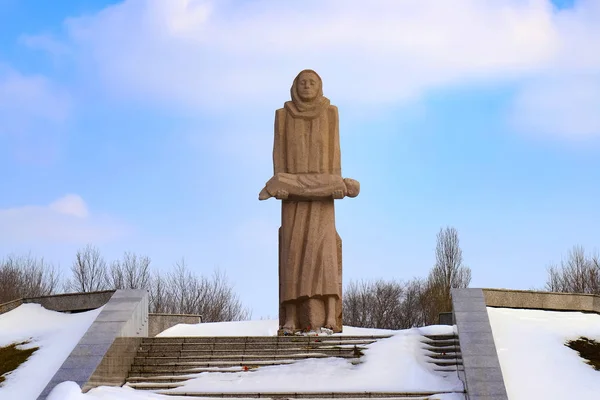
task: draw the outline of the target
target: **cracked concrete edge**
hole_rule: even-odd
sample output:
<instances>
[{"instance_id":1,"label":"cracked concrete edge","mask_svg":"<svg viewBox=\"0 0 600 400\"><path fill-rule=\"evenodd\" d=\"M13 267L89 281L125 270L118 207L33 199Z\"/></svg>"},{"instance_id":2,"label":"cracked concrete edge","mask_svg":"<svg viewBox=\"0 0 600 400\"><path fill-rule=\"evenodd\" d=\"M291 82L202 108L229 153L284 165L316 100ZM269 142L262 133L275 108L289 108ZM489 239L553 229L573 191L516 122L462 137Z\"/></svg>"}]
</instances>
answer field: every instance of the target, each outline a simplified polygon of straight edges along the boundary
<instances>
[{"instance_id":1,"label":"cracked concrete edge","mask_svg":"<svg viewBox=\"0 0 600 400\"><path fill-rule=\"evenodd\" d=\"M112 375L120 375L129 367L121 362L116 366L114 361L118 357L106 357L116 348L123 348L120 338L140 338L148 336L148 293L144 290L117 290L112 295L90 327L36 400L45 400L55 386L61 382L69 380L77 383L85 390L90 388L89 382L107 381L109 378L118 381L121 377ZM127 343L127 347L131 347L131 343Z\"/></svg>"}]
</instances>

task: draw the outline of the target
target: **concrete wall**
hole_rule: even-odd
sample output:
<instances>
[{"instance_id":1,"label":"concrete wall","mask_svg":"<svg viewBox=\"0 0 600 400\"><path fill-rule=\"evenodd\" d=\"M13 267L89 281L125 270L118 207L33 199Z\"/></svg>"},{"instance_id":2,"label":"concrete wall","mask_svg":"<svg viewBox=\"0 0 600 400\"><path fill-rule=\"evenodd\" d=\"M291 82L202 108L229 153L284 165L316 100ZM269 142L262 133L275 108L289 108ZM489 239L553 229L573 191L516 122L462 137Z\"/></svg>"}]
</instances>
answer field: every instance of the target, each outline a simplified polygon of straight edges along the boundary
<instances>
[{"instance_id":1,"label":"concrete wall","mask_svg":"<svg viewBox=\"0 0 600 400\"><path fill-rule=\"evenodd\" d=\"M444 313L439 313L438 318L438 324L441 325L451 325L449 326L455 325L454 317L452 312L442 312Z\"/></svg>"},{"instance_id":2,"label":"concrete wall","mask_svg":"<svg viewBox=\"0 0 600 400\"><path fill-rule=\"evenodd\" d=\"M174 314L150 313L149 316L149 328L148 336L153 337L165 330L178 324L197 324L202 322L201 315Z\"/></svg>"},{"instance_id":3,"label":"concrete wall","mask_svg":"<svg viewBox=\"0 0 600 400\"><path fill-rule=\"evenodd\" d=\"M600 313L600 296L589 294L579 294L529 291L496 289L482 289L485 299L486 305L490 307L516 308L549 310L560 311L579 311Z\"/></svg>"},{"instance_id":4,"label":"concrete wall","mask_svg":"<svg viewBox=\"0 0 600 400\"><path fill-rule=\"evenodd\" d=\"M18 299L6 303L0 304L0 315L4 313L8 312L18 307L23 304L23 299Z\"/></svg>"},{"instance_id":5,"label":"concrete wall","mask_svg":"<svg viewBox=\"0 0 600 400\"><path fill-rule=\"evenodd\" d=\"M96 309L106 304L114 293L114 289L109 291L104 291L81 293L70 293L19 299L6 303L0 305L0 314L10 311L25 303L33 303L42 305L45 309L62 312L81 312Z\"/></svg>"},{"instance_id":6,"label":"concrete wall","mask_svg":"<svg viewBox=\"0 0 600 400\"><path fill-rule=\"evenodd\" d=\"M68 380L77 382L84 392L100 384L119 385L125 381L136 350L142 338L148 336L148 293L144 290L116 290L96 319L40 395L37 400L45 400L50 391L59 383Z\"/></svg>"},{"instance_id":7,"label":"concrete wall","mask_svg":"<svg viewBox=\"0 0 600 400\"><path fill-rule=\"evenodd\" d=\"M452 295L453 313L457 328L464 368L458 375L465 385L468 400L509 400L506 390L487 311L486 303L482 289L472 289L452 289Z\"/></svg>"},{"instance_id":8,"label":"concrete wall","mask_svg":"<svg viewBox=\"0 0 600 400\"><path fill-rule=\"evenodd\" d=\"M22 299L24 303L34 303L42 305L45 309L62 312L81 312L96 309L108 303L115 291L111 290L109 291L103 291L83 293L71 293Z\"/></svg>"},{"instance_id":9,"label":"concrete wall","mask_svg":"<svg viewBox=\"0 0 600 400\"><path fill-rule=\"evenodd\" d=\"M465 371L459 375L466 385L468 400L493 399L506 399L507 397L487 312L487 307L494 307L528 309L536 309L552 311L575 311L600 313L600 296L588 294L578 294L497 289L469 289L452 289L453 313L458 332Z\"/></svg>"}]
</instances>

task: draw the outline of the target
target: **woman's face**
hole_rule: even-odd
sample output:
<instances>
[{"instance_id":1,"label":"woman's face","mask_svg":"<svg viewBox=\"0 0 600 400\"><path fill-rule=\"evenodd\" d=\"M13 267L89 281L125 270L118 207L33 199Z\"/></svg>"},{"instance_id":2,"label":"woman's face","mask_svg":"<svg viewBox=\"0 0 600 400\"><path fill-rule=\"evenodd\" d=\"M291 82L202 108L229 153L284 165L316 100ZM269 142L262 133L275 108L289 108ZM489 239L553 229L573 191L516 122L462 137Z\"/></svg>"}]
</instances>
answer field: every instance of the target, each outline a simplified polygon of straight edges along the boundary
<instances>
[{"instance_id":1,"label":"woman's face","mask_svg":"<svg viewBox=\"0 0 600 400\"><path fill-rule=\"evenodd\" d=\"M310 72L304 72L299 75L297 91L300 97L305 101L311 101L315 99L318 94L319 90L319 79L314 73Z\"/></svg>"}]
</instances>

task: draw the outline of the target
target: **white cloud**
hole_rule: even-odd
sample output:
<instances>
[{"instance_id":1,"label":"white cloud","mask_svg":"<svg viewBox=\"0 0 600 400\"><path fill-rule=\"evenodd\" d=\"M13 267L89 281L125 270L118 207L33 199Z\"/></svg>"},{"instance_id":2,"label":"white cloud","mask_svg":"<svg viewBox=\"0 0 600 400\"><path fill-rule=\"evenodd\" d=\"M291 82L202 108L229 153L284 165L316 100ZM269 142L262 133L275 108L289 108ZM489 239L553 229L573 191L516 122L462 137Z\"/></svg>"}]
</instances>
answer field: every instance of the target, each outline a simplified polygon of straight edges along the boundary
<instances>
[{"instance_id":1,"label":"white cloud","mask_svg":"<svg viewBox=\"0 0 600 400\"><path fill-rule=\"evenodd\" d=\"M52 36L45 34L39 35L23 35L19 38L19 42L31 48L40 50L45 51L51 54L57 59L64 56L71 54L71 49L64 43L58 40Z\"/></svg>"},{"instance_id":2,"label":"white cloud","mask_svg":"<svg viewBox=\"0 0 600 400\"><path fill-rule=\"evenodd\" d=\"M526 85L521 91L517 97L514 110L514 121L519 129L538 135L544 134L559 137L568 137L575 140L581 140L600 135L600 79L574 78L548 79Z\"/></svg>"},{"instance_id":3,"label":"white cloud","mask_svg":"<svg viewBox=\"0 0 600 400\"><path fill-rule=\"evenodd\" d=\"M557 54L545 68L541 69L536 77L525 83L516 98L513 111L513 120L521 130L537 135L545 134L579 140L600 136L600 23L600 2L593 0L581 0L576 3L576 7L559 13L555 19L555 25L560 34L560 46Z\"/></svg>"},{"instance_id":4,"label":"white cloud","mask_svg":"<svg viewBox=\"0 0 600 400\"><path fill-rule=\"evenodd\" d=\"M0 129L0 150L8 150L10 155L23 159L41 161L52 159L55 157L62 130L70 111L71 103L69 96L64 89L54 84L44 76L38 75L25 75L7 66L0 64Z\"/></svg>"},{"instance_id":5,"label":"white cloud","mask_svg":"<svg viewBox=\"0 0 600 400\"><path fill-rule=\"evenodd\" d=\"M40 75L33 75L27 76L15 70L5 66L0 65L0 111L3 117L8 117L12 114L18 113L29 118L38 118L53 122L61 122L65 120L68 114L69 102L67 95L59 88L54 85L46 78Z\"/></svg>"},{"instance_id":6,"label":"white cloud","mask_svg":"<svg viewBox=\"0 0 600 400\"><path fill-rule=\"evenodd\" d=\"M117 239L129 235L130 229L126 225L110 217L102 215L90 214L87 205L79 195L69 194L45 206L37 206L33 205L4 209L0 209L0 240L13 244L32 243L38 244L43 243L70 244L100 243Z\"/></svg>"},{"instance_id":7,"label":"white cloud","mask_svg":"<svg viewBox=\"0 0 600 400\"><path fill-rule=\"evenodd\" d=\"M38 47L50 43L54 49L75 49L79 62L90 75L88 82L96 82L118 99L133 99L195 112L251 113L259 108L280 106L295 74L302 68L314 68L324 77L325 92L336 104L374 107L416 99L434 88L476 83L514 83L523 88L515 103L513 118L523 130L538 129L563 135L600 134L596 127L598 115L592 106L583 106L575 113L560 106L566 92L578 104L582 100L570 84L584 72L593 87L600 82L600 1L578 0L575 8L557 10L549 0L418 0L373 0L367 3L357 0L308 0L299 7L296 3L276 0L257 0L249 3L230 0L127 0L94 14L66 20L68 43L63 47L36 37ZM531 104L543 95L544 105Z\"/></svg>"},{"instance_id":8,"label":"white cloud","mask_svg":"<svg viewBox=\"0 0 600 400\"><path fill-rule=\"evenodd\" d=\"M367 7L363 1L353 0L310 1L299 7L293 2L262 0L244 4L225 1L193 0L131 0L107 8L98 14L69 20L66 25L71 38L90 67L98 70L105 84L117 94L176 103L194 108L222 110L229 105L252 107L259 101L281 101L295 74L302 68L314 68L323 75L327 93L338 102L342 99L356 103L391 102L419 96L428 88L488 78L504 78L536 70L547 63L557 51L558 39L550 3L544 0L508 0L504 1L458 0L451 2L432 0L409 1L373 0Z\"/></svg>"},{"instance_id":9,"label":"white cloud","mask_svg":"<svg viewBox=\"0 0 600 400\"><path fill-rule=\"evenodd\" d=\"M69 194L50 204L48 208L53 211L61 214L75 216L75 217L84 218L88 217L89 213L86 204L80 196L73 194Z\"/></svg>"}]
</instances>

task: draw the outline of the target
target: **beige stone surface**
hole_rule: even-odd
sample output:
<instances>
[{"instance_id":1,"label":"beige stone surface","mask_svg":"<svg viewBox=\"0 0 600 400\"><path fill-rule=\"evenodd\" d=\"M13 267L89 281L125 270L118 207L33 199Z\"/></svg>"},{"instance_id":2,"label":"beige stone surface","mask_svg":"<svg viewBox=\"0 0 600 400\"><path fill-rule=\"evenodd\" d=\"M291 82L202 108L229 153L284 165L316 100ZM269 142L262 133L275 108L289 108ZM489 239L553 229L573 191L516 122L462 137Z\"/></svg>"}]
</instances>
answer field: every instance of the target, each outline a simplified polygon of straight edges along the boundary
<instances>
[{"instance_id":1,"label":"beige stone surface","mask_svg":"<svg viewBox=\"0 0 600 400\"><path fill-rule=\"evenodd\" d=\"M600 313L600 296L590 294L568 293L542 292L517 290L495 289L483 289L485 300L487 306L496 307L551 310L564 311L579 311Z\"/></svg>"},{"instance_id":2,"label":"beige stone surface","mask_svg":"<svg viewBox=\"0 0 600 400\"><path fill-rule=\"evenodd\" d=\"M291 99L275 114L275 132L273 156L274 174L259 195L260 201L273 197L282 201L282 221L279 233L279 287L281 332L290 333L299 330L327 327L339 333L342 327L342 279L341 240L335 228L334 200L358 195L361 187L356 180L342 178L338 111L323 94L322 80L313 70L303 70L295 79L291 89Z\"/></svg>"},{"instance_id":3,"label":"beige stone surface","mask_svg":"<svg viewBox=\"0 0 600 400\"><path fill-rule=\"evenodd\" d=\"M359 194L360 186L357 181L349 178L343 179L340 175L326 174L301 174L277 173L274 177L269 180L264 188L259 195L259 200L265 200L272 197L279 197L286 200L307 201L325 200L333 198L355 197Z\"/></svg>"}]
</instances>

